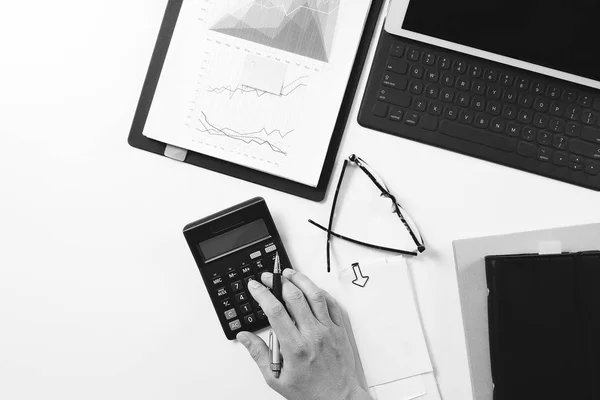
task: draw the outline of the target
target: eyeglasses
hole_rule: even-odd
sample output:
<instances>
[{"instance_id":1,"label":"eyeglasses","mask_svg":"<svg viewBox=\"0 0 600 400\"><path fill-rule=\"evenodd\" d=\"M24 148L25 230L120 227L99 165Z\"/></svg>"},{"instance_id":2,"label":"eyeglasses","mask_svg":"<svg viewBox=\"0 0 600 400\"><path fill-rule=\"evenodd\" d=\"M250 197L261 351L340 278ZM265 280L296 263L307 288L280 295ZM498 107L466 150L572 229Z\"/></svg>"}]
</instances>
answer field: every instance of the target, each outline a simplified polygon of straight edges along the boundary
<instances>
[{"instance_id":1,"label":"eyeglasses","mask_svg":"<svg viewBox=\"0 0 600 400\"><path fill-rule=\"evenodd\" d=\"M417 256L419 253L423 253L426 249L423 239L415 223L405 210L401 207L396 198L390 191L388 187L378 173L368 165L365 161L353 154L349 158L345 160L337 185L330 214L328 229L312 220L309 220L310 223L327 233L327 272L331 272L330 251L331 238L334 237L371 248L405 255ZM416 250L410 251L380 246L354 239L337 233L332 230L333 220L341 186L343 181L344 176L349 163L358 166L368 177L375 185L381 193L381 196L390 200L392 204L392 212L397 215L409 233L416 246Z\"/></svg>"}]
</instances>

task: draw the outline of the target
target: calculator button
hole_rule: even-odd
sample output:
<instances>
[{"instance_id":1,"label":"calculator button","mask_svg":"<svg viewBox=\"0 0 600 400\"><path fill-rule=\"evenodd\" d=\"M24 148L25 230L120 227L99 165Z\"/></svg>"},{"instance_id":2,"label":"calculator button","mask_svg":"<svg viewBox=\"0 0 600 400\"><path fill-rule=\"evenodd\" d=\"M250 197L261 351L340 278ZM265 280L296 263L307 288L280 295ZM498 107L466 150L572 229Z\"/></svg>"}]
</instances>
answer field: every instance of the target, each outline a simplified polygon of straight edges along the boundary
<instances>
[{"instance_id":1,"label":"calculator button","mask_svg":"<svg viewBox=\"0 0 600 400\"><path fill-rule=\"evenodd\" d=\"M232 290L236 292L244 289L242 282L243 281L236 281L232 283L231 282L231 286Z\"/></svg>"},{"instance_id":2,"label":"calculator button","mask_svg":"<svg viewBox=\"0 0 600 400\"><path fill-rule=\"evenodd\" d=\"M221 300L221 303L223 308L227 308L232 307L232 304L230 299L223 299L225 300Z\"/></svg>"},{"instance_id":3,"label":"calculator button","mask_svg":"<svg viewBox=\"0 0 600 400\"><path fill-rule=\"evenodd\" d=\"M247 275L251 273L252 273L252 267L250 266L245 266L241 268L241 274L243 275Z\"/></svg>"},{"instance_id":4,"label":"calculator button","mask_svg":"<svg viewBox=\"0 0 600 400\"><path fill-rule=\"evenodd\" d=\"M234 308L227 310L224 314L227 320L230 320L238 316Z\"/></svg>"},{"instance_id":5,"label":"calculator button","mask_svg":"<svg viewBox=\"0 0 600 400\"><path fill-rule=\"evenodd\" d=\"M255 322L256 318L254 314L250 314L244 317L244 322L249 325L249 324L253 324Z\"/></svg>"},{"instance_id":6,"label":"calculator button","mask_svg":"<svg viewBox=\"0 0 600 400\"><path fill-rule=\"evenodd\" d=\"M264 260L257 260L255 263L255 265L257 269L261 269L266 267L266 264L262 261Z\"/></svg>"},{"instance_id":7,"label":"calculator button","mask_svg":"<svg viewBox=\"0 0 600 400\"><path fill-rule=\"evenodd\" d=\"M271 245L267 247L266 246L265 251L266 253L270 253L276 250L276 246L275 245Z\"/></svg>"},{"instance_id":8,"label":"calculator button","mask_svg":"<svg viewBox=\"0 0 600 400\"><path fill-rule=\"evenodd\" d=\"M229 323L229 328L230 326L231 331L235 331L236 330L241 329L242 326L240 320L236 320Z\"/></svg>"},{"instance_id":9,"label":"calculator button","mask_svg":"<svg viewBox=\"0 0 600 400\"><path fill-rule=\"evenodd\" d=\"M250 258L253 260L261 256L262 255L260 251L257 251L255 252L251 254L250 253Z\"/></svg>"},{"instance_id":10,"label":"calculator button","mask_svg":"<svg viewBox=\"0 0 600 400\"><path fill-rule=\"evenodd\" d=\"M231 271L227 274L229 278L230 279L234 279L238 277L238 272L236 271Z\"/></svg>"},{"instance_id":11,"label":"calculator button","mask_svg":"<svg viewBox=\"0 0 600 400\"><path fill-rule=\"evenodd\" d=\"M213 285L219 285L223 283L223 278L220 276L216 277L213 277L212 281L213 283Z\"/></svg>"},{"instance_id":12,"label":"calculator button","mask_svg":"<svg viewBox=\"0 0 600 400\"><path fill-rule=\"evenodd\" d=\"M262 309L258 309L260 310L257 310L256 314L257 314L258 319L265 319L266 317L266 315Z\"/></svg>"},{"instance_id":13,"label":"calculator button","mask_svg":"<svg viewBox=\"0 0 600 400\"><path fill-rule=\"evenodd\" d=\"M251 312L252 311L252 307L251 307L250 303L248 303L241 305L240 308L243 314L247 314Z\"/></svg>"},{"instance_id":14,"label":"calculator button","mask_svg":"<svg viewBox=\"0 0 600 400\"><path fill-rule=\"evenodd\" d=\"M244 286L248 286L249 281L254 280L256 280L256 277L254 275L244 278Z\"/></svg>"},{"instance_id":15,"label":"calculator button","mask_svg":"<svg viewBox=\"0 0 600 400\"><path fill-rule=\"evenodd\" d=\"M243 302L248 301L248 295L244 292L242 292L238 294L237 293L235 297L237 302L239 303Z\"/></svg>"},{"instance_id":16,"label":"calculator button","mask_svg":"<svg viewBox=\"0 0 600 400\"><path fill-rule=\"evenodd\" d=\"M222 288L217 289L217 293L218 297L223 297L227 295L227 291L225 287L220 287Z\"/></svg>"}]
</instances>

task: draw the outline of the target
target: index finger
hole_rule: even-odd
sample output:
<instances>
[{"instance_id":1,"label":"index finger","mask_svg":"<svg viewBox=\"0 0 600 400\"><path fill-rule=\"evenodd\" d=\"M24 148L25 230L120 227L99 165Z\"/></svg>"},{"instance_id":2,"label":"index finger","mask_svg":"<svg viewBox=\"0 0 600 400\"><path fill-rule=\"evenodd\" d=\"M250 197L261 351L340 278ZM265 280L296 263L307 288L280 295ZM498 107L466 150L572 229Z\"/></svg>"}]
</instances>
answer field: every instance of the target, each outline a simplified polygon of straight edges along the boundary
<instances>
[{"instance_id":1,"label":"index finger","mask_svg":"<svg viewBox=\"0 0 600 400\"><path fill-rule=\"evenodd\" d=\"M248 281L248 288L251 295L258 303L268 318L271 325L277 334L282 345L291 341L300 342L301 335L282 303L278 301L274 295L263 285L259 282L255 280Z\"/></svg>"}]
</instances>

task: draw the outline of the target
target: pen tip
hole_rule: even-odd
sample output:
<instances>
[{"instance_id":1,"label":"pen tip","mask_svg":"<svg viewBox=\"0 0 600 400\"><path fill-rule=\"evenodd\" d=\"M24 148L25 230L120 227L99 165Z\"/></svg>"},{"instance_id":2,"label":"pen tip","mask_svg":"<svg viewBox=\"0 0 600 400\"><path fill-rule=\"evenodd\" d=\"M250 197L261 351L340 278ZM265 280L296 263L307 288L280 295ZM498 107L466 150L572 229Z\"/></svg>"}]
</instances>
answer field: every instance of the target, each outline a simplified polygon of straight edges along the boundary
<instances>
[{"instance_id":1,"label":"pen tip","mask_svg":"<svg viewBox=\"0 0 600 400\"><path fill-rule=\"evenodd\" d=\"M275 371L274 374L275 378L279 378L280 377L280 373L279 371Z\"/></svg>"}]
</instances>

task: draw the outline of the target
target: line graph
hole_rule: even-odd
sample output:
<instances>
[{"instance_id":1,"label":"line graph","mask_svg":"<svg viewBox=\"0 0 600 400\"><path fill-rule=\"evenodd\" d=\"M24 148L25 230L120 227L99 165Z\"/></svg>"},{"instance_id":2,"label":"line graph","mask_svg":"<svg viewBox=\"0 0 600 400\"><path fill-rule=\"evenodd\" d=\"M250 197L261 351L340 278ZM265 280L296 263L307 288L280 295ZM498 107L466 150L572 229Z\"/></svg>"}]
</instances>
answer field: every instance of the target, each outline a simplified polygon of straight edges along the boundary
<instances>
[{"instance_id":1,"label":"line graph","mask_svg":"<svg viewBox=\"0 0 600 400\"><path fill-rule=\"evenodd\" d=\"M341 0L252 0L244 5L227 13L212 26L210 30L235 37L324 62L329 62Z\"/></svg>"},{"instance_id":2,"label":"line graph","mask_svg":"<svg viewBox=\"0 0 600 400\"><path fill-rule=\"evenodd\" d=\"M245 95L250 93L254 94L259 98L265 96L265 95L279 97L279 96L257 89L244 85L239 85L235 88L229 84L228 86L214 87L208 87L207 92L219 95L223 93L228 93L229 98L232 99L236 94ZM308 86L307 84L301 81L309 77L307 76L302 76L283 87L280 96L286 97L292 94L300 88Z\"/></svg>"},{"instance_id":3,"label":"line graph","mask_svg":"<svg viewBox=\"0 0 600 400\"><path fill-rule=\"evenodd\" d=\"M288 154L281 147L281 145L272 142L266 139L274 135L278 136L283 139L295 130L284 132L278 129L269 131L265 128L260 129L259 131L242 133L230 128L224 127L218 127L209 121L205 113L201 111L201 116L198 120L201 126L196 128L197 131L215 136L220 136L239 141L249 145L254 144L261 146L265 146L274 152L285 156Z\"/></svg>"}]
</instances>

